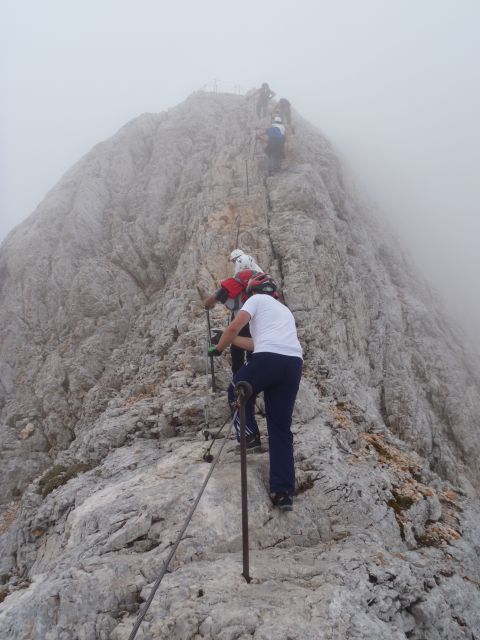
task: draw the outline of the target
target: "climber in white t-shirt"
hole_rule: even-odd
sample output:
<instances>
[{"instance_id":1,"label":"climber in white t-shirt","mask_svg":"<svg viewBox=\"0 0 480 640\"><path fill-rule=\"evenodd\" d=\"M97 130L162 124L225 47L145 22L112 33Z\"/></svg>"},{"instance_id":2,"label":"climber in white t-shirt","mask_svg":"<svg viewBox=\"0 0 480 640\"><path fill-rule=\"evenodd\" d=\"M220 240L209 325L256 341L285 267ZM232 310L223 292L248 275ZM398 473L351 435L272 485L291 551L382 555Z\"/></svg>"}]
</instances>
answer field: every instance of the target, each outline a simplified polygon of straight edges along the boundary
<instances>
[{"instance_id":1,"label":"climber in white t-shirt","mask_svg":"<svg viewBox=\"0 0 480 640\"><path fill-rule=\"evenodd\" d=\"M237 346L253 351L253 358L235 374L228 390L230 403L234 402L234 385L240 381L246 381L251 385L254 398L259 392L264 391L265 406L269 439L270 469L270 489L273 505L283 509L292 509L295 484L293 453L293 437L291 431L292 414L301 378L303 362L301 345L298 340L294 317L288 308L276 299L277 287L273 279L262 272L250 279L246 290L248 298L234 320L225 330L217 346L209 348L209 355L219 356L232 341ZM246 419L247 449L261 448L260 435L254 414L254 405L251 398L246 405ZM239 331L249 322L252 338L238 337ZM240 435L237 425L237 439Z\"/></svg>"}]
</instances>

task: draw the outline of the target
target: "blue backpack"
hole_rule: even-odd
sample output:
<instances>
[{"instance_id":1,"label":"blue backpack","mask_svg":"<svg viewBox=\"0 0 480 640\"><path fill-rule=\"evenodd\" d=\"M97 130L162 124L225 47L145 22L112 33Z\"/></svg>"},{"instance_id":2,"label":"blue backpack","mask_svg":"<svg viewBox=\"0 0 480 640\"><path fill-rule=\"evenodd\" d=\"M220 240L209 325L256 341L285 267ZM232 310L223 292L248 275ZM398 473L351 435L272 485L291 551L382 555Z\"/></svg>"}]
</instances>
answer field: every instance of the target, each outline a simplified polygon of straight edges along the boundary
<instances>
[{"instance_id":1,"label":"blue backpack","mask_svg":"<svg viewBox=\"0 0 480 640\"><path fill-rule=\"evenodd\" d=\"M286 138L278 127L273 126L268 129L267 130L267 135L269 139L282 140Z\"/></svg>"}]
</instances>

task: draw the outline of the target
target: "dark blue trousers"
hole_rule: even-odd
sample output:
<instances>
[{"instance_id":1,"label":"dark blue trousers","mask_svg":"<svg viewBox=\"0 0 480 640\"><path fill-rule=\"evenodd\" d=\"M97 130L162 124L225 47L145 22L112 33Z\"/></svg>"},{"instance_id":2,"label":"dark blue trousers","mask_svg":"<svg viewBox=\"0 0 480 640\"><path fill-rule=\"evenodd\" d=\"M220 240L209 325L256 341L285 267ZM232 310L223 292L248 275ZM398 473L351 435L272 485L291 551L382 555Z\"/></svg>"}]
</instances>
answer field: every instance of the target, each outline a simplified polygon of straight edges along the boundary
<instances>
[{"instance_id":1,"label":"dark blue trousers","mask_svg":"<svg viewBox=\"0 0 480 640\"><path fill-rule=\"evenodd\" d=\"M234 384L240 380L249 382L253 390L253 398L246 403L246 427L247 433L252 434L258 433L258 427L254 415L254 397L263 390L264 395L269 441L270 473L270 491L273 493L286 492L293 496L295 492L295 481L293 451L293 437L291 431L292 415L301 377L303 362L301 358L271 353L258 353L253 355L251 361L244 365L234 376L228 390L229 403L234 402Z\"/></svg>"}]
</instances>

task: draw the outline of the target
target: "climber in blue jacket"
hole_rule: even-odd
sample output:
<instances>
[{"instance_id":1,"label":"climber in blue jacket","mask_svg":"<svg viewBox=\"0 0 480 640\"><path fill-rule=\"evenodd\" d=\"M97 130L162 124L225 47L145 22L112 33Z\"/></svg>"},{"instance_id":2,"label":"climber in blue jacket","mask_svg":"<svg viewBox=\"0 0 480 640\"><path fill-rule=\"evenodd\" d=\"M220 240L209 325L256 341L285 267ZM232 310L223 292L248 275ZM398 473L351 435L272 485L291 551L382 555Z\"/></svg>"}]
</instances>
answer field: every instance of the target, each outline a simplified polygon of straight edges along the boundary
<instances>
[{"instance_id":1,"label":"climber in blue jacket","mask_svg":"<svg viewBox=\"0 0 480 640\"><path fill-rule=\"evenodd\" d=\"M268 160L268 175L271 176L280 170L282 161L284 157L285 135L285 128L282 117L279 115L275 115L271 125L264 133L259 134L258 137L266 141L265 153L267 154Z\"/></svg>"}]
</instances>

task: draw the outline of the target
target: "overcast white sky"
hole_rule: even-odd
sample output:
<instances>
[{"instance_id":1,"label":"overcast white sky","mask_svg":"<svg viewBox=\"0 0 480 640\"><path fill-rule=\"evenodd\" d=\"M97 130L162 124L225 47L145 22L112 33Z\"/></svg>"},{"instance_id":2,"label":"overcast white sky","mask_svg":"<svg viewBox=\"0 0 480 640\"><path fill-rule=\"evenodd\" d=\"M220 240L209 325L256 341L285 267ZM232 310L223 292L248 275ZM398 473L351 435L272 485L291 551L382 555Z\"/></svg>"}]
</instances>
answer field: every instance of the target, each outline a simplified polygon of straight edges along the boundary
<instances>
[{"instance_id":1,"label":"overcast white sky","mask_svg":"<svg viewBox=\"0 0 480 640\"><path fill-rule=\"evenodd\" d=\"M214 78L251 88L265 81L327 135L355 172L366 191L381 205L433 285L444 295L451 310L474 335L480 335L480 208L480 2L476 0L287 0L270 1L188 0L0 0L0 239L31 212L64 172L96 143L115 133L126 121L144 112L157 112L171 107Z\"/></svg>"}]
</instances>

